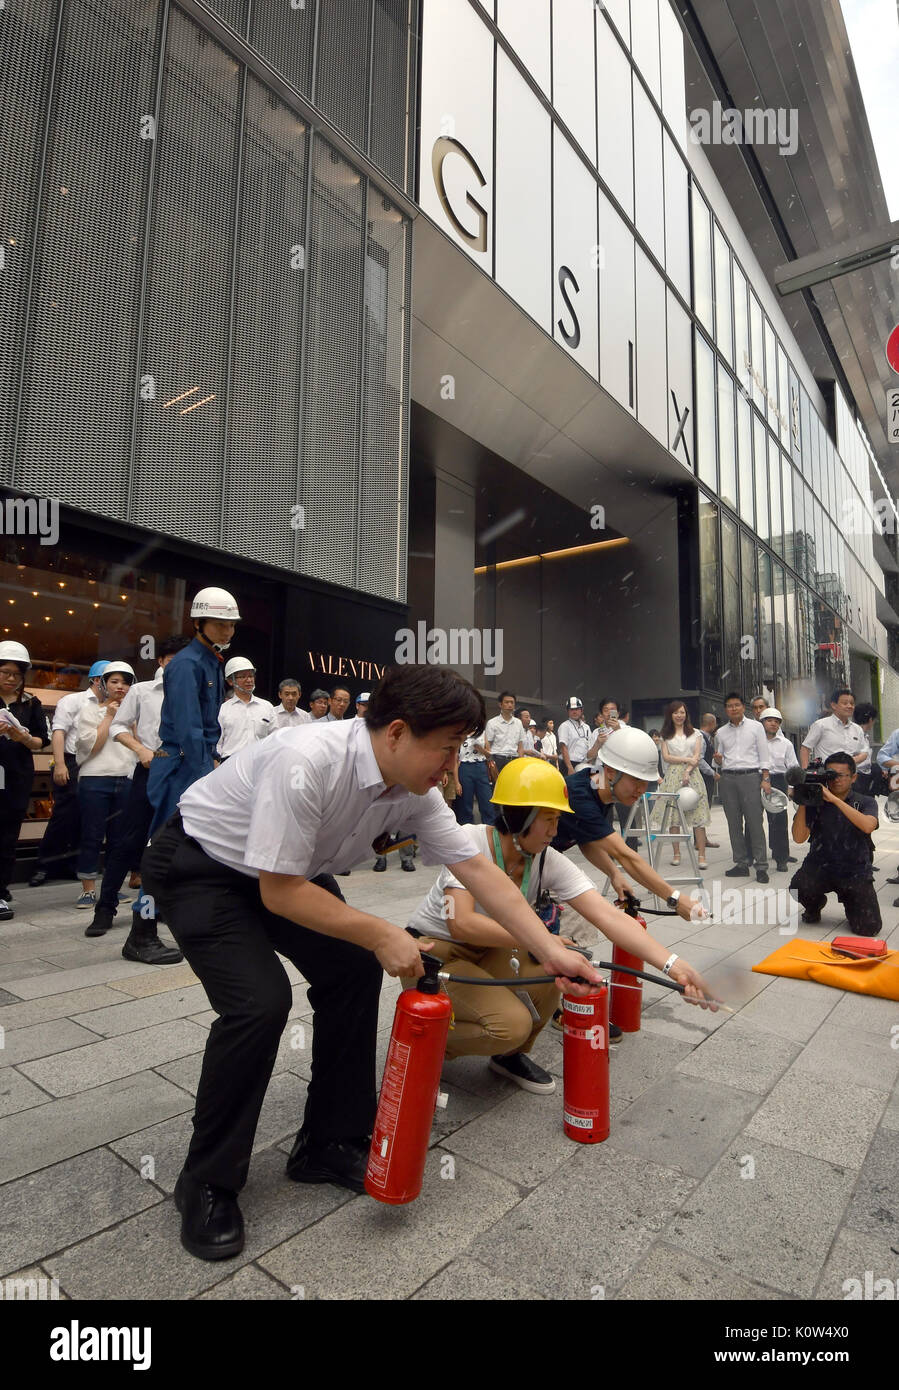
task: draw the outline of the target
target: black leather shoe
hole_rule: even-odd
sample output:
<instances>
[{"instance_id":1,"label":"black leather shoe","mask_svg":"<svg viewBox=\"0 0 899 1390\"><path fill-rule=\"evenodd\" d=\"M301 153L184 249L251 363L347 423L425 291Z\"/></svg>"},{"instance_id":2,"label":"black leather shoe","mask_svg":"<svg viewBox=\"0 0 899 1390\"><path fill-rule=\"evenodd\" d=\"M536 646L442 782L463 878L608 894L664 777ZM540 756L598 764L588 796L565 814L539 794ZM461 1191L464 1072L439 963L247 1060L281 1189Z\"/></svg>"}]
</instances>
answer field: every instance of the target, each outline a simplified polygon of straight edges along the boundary
<instances>
[{"instance_id":1,"label":"black leather shoe","mask_svg":"<svg viewBox=\"0 0 899 1390\"><path fill-rule=\"evenodd\" d=\"M788 864L787 860L782 862L778 862L776 867L778 872L786 872L788 869Z\"/></svg>"},{"instance_id":2,"label":"black leather shoe","mask_svg":"<svg viewBox=\"0 0 899 1390\"><path fill-rule=\"evenodd\" d=\"M123 945L122 958L152 965L179 964L183 959L183 953L176 948L166 946L157 935L141 940L136 940L132 932Z\"/></svg>"},{"instance_id":3,"label":"black leather shoe","mask_svg":"<svg viewBox=\"0 0 899 1390\"><path fill-rule=\"evenodd\" d=\"M376 860L373 869L376 872L384 872L387 868L387 864L386 857L380 855Z\"/></svg>"},{"instance_id":4,"label":"black leather shoe","mask_svg":"<svg viewBox=\"0 0 899 1390\"><path fill-rule=\"evenodd\" d=\"M804 911L802 914L801 919L804 924L816 924L821 922L821 914L818 912Z\"/></svg>"},{"instance_id":5,"label":"black leather shoe","mask_svg":"<svg viewBox=\"0 0 899 1390\"><path fill-rule=\"evenodd\" d=\"M891 884L899 884L899 875L896 875L888 878L884 881Z\"/></svg>"},{"instance_id":6,"label":"black leather shoe","mask_svg":"<svg viewBox=\"0 0 899 1390\"><path fill-rule=\"evenodd\" d=\"M401 866L403 871L410 872L416 871L416 867L412 859L402 860Z\"/></svg>"},{"instance_id":7,"label":"black leather shoe","mask_svg":"<svg viewBox=\"0 0 899 1390\"><path fill-rule=\"evenodd\" d=\"M244 1223L234 1192L195 1180L188 1171L182 1171L177 1182L174 1195L176 1207L182 1216L181 1242L185 1249L197 1258L215 1260L230 1258L240 1253L244 1245Z\"/></svg>"},{"instance_id":8,"label":"black leather shoe","mask_svg":"<svg viewBox=\"0 0 899 1390\"><path fill-rule=\"evenodd\" d=\"M363 1192L371 1140L364 1138L333 1140L317 1145L312 1144L301 1129L287 1161L286 1174L292 1181L308 1183L330 1183L347 1188L355 1192Z\"/></svg>"},{"instance_id":9,"label":"black leather shoe","mask_svg":"<svg viewBox=\"0 0 899 1390\"><path fill-rule=\"evenodd\" d=\"M750 871L747 865L739 864L724 872L726 877L750 877Z\"/></svg>"},{"instance_id":10,"label":"black leather shoe","mask_svg":"<svg viewBox=\"0 0 899 1390\"><path fill-rule=\"evenodd\" d=\"M103 935L112 928L115 916L115 911L98 905L94 909L93 918L84 933L86 937L98 937Z\"/></svg>"},{"instance_id":11,"label":"black leather shoe","mask_svg":"<svg viewBox=\"0 0 899 1390\"><path fill-rule=\"evenodd\" d=\"M33 887L42 886L48 879L48 874L46 870L38 868L28 881L28 886Z\"/></svg>"},{"instance_id":12,"label":"black leather shoe","mask_svg":"<svg viewBox=\"0 0 899 1390\"><path fill-rule=\"evenodd\" d=\"M769 876L767 870L759 869L756 874L757 882L764 884L769 883Z\"/></svg>"}]
</instances>

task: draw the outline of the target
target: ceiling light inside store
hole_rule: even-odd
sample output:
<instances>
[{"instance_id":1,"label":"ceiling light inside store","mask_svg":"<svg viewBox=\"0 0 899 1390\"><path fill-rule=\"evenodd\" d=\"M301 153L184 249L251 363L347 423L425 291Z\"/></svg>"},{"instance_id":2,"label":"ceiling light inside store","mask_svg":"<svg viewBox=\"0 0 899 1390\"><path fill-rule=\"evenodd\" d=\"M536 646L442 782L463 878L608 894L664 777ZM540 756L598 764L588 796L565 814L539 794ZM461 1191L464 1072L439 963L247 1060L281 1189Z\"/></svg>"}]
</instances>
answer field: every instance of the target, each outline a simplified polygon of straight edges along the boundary
<instances>
[{"instance_id":1,"label":"ceiling light inside store","mask_svg":"<svg viewBox=\"0 0 899 1390\"><path fill-rule=\"evenodd\" d=\"M184 399L199 390L199 386L195 386L168 401L163 405L163 409Z\"/></svg>"},{"instance_id":2,"label":"ceiling light inside store","mask_svg":"<svg viewBox=\"0 0 899 1390\"><path fill-rule=\"evenodd\" d=\"M585 554L608 548L617 547L630 543L630 537L621 537L594 543L521 557L511 560L499 562L492 566L479 566L474 569L474 574L484 574L491 570L503 570L535 563L539 561Z\"/></svg>"}]
</instances>

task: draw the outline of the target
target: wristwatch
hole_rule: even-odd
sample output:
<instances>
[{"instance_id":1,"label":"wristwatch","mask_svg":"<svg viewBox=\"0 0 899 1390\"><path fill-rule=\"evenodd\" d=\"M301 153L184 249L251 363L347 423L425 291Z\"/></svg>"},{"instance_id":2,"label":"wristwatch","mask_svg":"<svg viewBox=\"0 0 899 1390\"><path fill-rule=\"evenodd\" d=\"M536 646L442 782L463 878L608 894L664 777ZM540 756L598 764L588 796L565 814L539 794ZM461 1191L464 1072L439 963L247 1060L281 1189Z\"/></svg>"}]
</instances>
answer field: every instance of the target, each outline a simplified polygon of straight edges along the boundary
<instances>
[{"instance_id":1,"label":"wristwatch","mask_svg":"<svg viewBox=\"0 0 899 1390\"><path fill-rule=\"evenodd\" d=\"M671 908L676 908L680 895L680 890L675 889L670 896L666 899L667 905Z\"/></svg>"}]
</instances>

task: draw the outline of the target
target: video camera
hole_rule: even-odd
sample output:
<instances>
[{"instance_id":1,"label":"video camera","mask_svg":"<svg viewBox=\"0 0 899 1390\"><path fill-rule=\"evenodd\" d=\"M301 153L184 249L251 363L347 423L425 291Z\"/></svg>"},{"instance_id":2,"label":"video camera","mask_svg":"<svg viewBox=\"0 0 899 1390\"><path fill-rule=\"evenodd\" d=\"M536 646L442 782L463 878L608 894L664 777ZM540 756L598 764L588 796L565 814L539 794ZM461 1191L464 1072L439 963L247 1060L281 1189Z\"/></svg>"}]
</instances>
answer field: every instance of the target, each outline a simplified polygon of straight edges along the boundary
<instances>
[{"instance_id":1,"label":"video camera","mask_svg":"<svg viewBox=\"0 0 899 1390\"><path fill-rule=\"evenodd\" d=\"M816 759L810 762L807 770L796 766L787 772L787 781L793 790L793 801L798 805L820 805L823 801L823 788L839 777L841 772L837 769L825 767L822 759Z\"/></svg>"}]
</instances>

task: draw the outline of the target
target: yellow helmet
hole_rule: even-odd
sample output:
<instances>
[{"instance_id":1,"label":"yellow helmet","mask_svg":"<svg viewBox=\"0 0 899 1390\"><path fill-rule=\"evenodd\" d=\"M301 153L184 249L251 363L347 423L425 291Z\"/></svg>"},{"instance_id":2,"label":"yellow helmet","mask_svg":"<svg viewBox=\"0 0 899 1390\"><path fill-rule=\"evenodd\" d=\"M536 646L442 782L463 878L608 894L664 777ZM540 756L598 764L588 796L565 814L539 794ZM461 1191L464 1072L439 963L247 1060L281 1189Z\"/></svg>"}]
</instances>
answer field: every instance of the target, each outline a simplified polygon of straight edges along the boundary
<instances>
[{"instance_id":1,"label":"yellow helmet","mask_svg":"<svg viewBox=\"0 0 899 1390\"><path fill-rule=\"evenodd\" d=\"M499 805L549 809L561 812L569 812L570 808L567 785L560 772L555 768L540 759L523 757L512 760L501 769L494 787L491 801Z\"/></svg>"}]
</instances>

